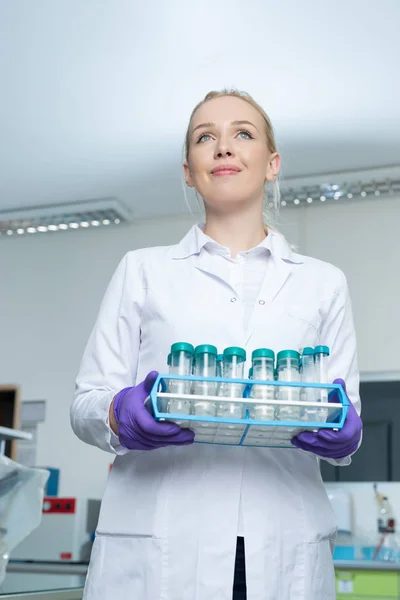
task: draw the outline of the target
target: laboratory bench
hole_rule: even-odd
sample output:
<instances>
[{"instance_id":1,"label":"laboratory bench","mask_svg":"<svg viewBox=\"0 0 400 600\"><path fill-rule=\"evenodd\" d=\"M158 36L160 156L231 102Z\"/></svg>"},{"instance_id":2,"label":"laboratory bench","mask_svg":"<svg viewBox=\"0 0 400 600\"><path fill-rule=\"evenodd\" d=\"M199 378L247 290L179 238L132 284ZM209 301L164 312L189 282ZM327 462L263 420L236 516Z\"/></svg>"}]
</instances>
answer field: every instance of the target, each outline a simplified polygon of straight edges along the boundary
<instances>
[{"instance_id":1,"label":"laboratory bench","mask_svg":"<svg viewBox=\"0 0 400 600\"><path fill-rule=\"evenodd\" d=\"M42 589L37 591L18 591L10 593L0 594L0 598L3 600L9 599L10 600L82 600L83 594L83 587L79 588L73 588L47 589L46 585L46 589Z\"/></svg>"},{"instance_id":2,"label":"laboratory bench","mask_svg":"<svg viewBox=\"0 0 400 600\"><path fill-rule=\"evenodd\" d=\"M84 585L88 564L70 563L47 563L15 561L8 564L6 577L0 587L0 600L10 599L15 600L82 600Z\"/></svg>"}]
</instances>

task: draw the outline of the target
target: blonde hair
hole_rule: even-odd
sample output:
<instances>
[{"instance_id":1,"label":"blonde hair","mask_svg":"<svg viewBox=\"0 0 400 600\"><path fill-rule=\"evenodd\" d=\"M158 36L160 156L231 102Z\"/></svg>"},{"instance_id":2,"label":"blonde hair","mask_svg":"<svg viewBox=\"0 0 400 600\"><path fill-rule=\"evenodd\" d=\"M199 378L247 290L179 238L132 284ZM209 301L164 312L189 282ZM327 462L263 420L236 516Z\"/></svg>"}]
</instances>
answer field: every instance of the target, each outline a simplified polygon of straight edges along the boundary
<instances>
[{"instance_id":1,"label":"blonde hair","mask_svg":"<svg viewBox=\"0 0 400 600\"><path fill-rule=\"evenodd\" d=\"M185 147L184 151L187 164L189 160L190 144L190 129L193 118L198 109L205 103L214 99L227 96L241 99L247 102L257 110L262 117L264 122L268 148L271 153L278 153L273 127L271 121L264 109L253 99L251 95L246 92L233 89L224 89L220 91L211 91L207 93L203 100L196 105L191 114L185 138ZM264 207L263 211L265 222L270 223L278 213L280 202L280 192L278 178L274 183L274 188L272 202L269 197L268 183L266 183L264 190ZM275 214L271 216L271 207Z\"/></svg>"}]
</instances>

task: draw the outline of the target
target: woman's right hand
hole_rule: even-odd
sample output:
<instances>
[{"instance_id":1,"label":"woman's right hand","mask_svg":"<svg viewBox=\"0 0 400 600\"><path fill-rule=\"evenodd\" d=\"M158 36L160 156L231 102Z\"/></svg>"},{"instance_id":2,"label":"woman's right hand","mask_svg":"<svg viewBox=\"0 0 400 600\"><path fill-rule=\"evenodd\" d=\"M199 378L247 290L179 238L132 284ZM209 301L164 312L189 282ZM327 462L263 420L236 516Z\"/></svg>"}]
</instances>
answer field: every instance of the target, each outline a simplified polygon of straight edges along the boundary
<instances>
[{"instance_id":1,"label":"woman's right hand","mask_svg":"<svg viewBox=\"0 0 400 600\"><path fill-rule=\"evenodd\" d=\"M145 407L144 403L150 392L158 375L154 370L147 375L145 380L136 386L125 388L116 395L110 408L112 412L110 420L111 427L113 424L113 414L118 428L118 434L121 445L132 450L151 450L172 445L188 445L194 442L194 432L190 430L183 430L175 423L159 423L153 418Z\"/></svg>"}]
</instances>

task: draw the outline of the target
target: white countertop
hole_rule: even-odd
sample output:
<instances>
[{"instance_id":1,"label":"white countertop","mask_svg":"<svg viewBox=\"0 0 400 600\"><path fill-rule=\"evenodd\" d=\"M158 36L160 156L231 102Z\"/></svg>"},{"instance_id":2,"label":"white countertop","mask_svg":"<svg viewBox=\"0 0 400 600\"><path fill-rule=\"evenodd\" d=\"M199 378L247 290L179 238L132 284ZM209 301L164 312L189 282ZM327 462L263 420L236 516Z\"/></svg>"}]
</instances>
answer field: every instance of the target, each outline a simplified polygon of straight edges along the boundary
<instances>
[{"instance_id":1,"label":"white countertop","mask_svg":"<svg viewBox=\"0 0 400 600\"><path fill-rule=\"evenodd\" d=\"M363 570L386 571L400 571L400 563L393 563L381 561L343 560L335 560L334 563L335 569L346 570Z\"/></svg>"}]
</instances>

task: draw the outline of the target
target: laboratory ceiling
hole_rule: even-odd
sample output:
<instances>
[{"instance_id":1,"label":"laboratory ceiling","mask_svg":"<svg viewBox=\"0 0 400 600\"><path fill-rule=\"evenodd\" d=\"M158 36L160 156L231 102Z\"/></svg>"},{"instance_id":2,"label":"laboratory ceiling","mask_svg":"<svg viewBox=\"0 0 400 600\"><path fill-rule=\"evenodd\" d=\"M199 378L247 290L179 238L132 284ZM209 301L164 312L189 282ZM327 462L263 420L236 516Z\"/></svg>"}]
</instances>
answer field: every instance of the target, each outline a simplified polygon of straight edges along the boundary
<instances>
[{"instance_id":1,"label":"laboratory ceiling","mask_svg":"<svg viewBox=\"0 0 400 600\"><path fill-rule=\"evenodd\" d=\"M136 219L187 213L182 186L181 169L183 140L190 110L210 90L233 86L251 93L271 116L283 162L283 178L371 168L400 164L400 35L400 4L399 0L337 2L256 0L223 2L186 0L138 2L134 0L2 0L0 7L0 210L116 196L131 209Z\"/></svg>"}]
</instances>

